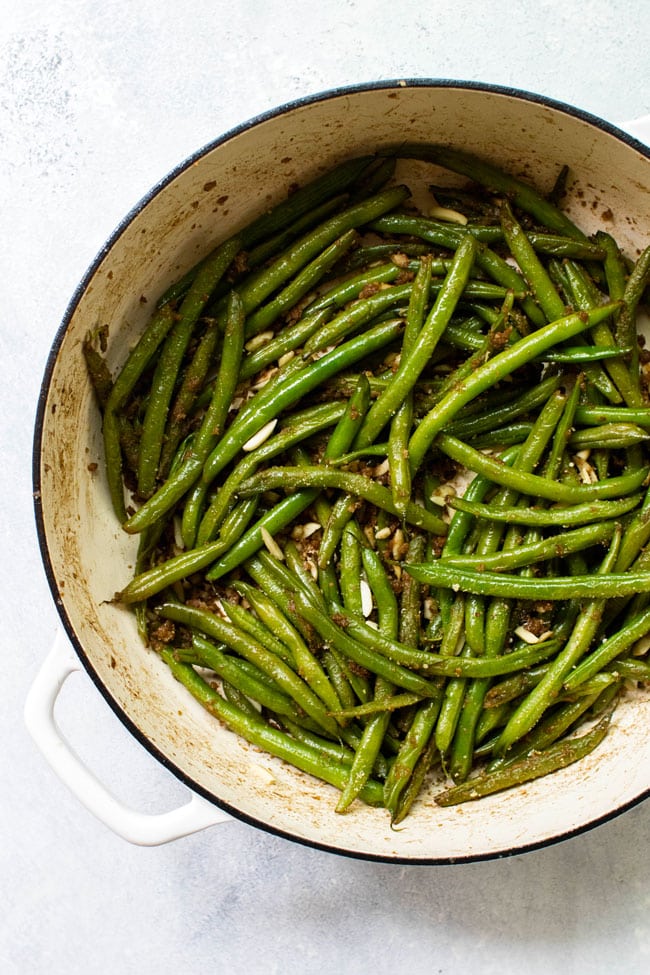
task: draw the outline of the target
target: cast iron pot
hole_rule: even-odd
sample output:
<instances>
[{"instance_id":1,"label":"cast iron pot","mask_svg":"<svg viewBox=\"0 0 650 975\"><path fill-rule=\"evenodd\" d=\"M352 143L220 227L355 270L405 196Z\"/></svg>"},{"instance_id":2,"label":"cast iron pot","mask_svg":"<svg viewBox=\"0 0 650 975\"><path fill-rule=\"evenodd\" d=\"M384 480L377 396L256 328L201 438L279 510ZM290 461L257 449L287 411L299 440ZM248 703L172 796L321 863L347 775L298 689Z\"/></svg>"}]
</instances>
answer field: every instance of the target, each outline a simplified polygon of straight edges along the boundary
<instances>
[{"instance_id":1,"label":"cast iron pot","mask_svg":"<svg viewBox=\"0 0 650 975\"><path fill-rule=\"evenodd\" d=\"M80 349L87 330L110 323L110 362L115 369L143 326L158 295L220 240L284 195L290 183L306 181L344 158L401 142L443 141L485 156L543 189L551 187L562 164L568 164L574 179L565 205L587 233L605 226L632 257L647 244L650 212L650 153L641 143L603 121L568 106L519 91L478 84L420 80L379 83L337 90L289 104L239 127L192 156L152 189L116 230L80 283L55 339L44 376L35 433L34 482L37 524L45 569L64 629L34 684L25 707L28 727L55 770L94 813L127 839L142 844L160 843L234 816L302 843L345 854L390 861L436 863L474 860L520 852L571 836L630 808L650 793L650 696L641 695L618 709L604 745L577 765L519 789L460 807L442 809L426 798L398 830L391 830L386 812L357 805L345 816L334 814L334 790L255 749L223 728L191 699L156 656L141 645L132 614L107 601L129 580L137 543L116 524L102 472L102 442L99 418ZM193 800L174 812L152 818L133 812L115 800L78 759L58 731L51 712L65 676L82 665L131 733L192 790ZM422 172L411 163L399 175L408 182Z\"/></svg>"}]
</instances>

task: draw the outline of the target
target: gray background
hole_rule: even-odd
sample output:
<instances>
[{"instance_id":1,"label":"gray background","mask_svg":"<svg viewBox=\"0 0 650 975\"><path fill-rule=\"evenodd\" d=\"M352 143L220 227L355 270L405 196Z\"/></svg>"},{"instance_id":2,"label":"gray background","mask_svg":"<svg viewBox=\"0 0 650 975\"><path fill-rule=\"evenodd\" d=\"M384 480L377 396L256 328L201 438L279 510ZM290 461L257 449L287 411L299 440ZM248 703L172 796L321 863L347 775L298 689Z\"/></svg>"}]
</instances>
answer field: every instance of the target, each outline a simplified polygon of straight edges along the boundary
<instances>
[{"instance_id":1,"label":"gray background","mask_svg":"<svg viewBox=\"0 0 650 975\"><path fill-rule=\"evenodd\" d=\"M450 78L512 85L565 101L619 124L650 112L649 8L646 2L448 2L295 2L254 2L69 0L3 2L0 41L0 267L3 297L0 331L2 453L0 501L3 643L0 773L0 971L9 975L204 972L245 973L439 973L646 972L650 965L649 803L562 845L501 861L435 868L372 864L311 850L234 822L164 847L146 850L128 845L93 819L54 777L23 730L24 696L57 631L57 618L41 566L33 524L30 469L32 427L41 376L51 341L79 278L120 219L167 170L231 127L288 100L343 84L402 77ZM187 793L130 738L83 674L68 681L58 706L60 724L116 793L143 811L160 812L184 801Z\"/></svg>"}]
</instances>

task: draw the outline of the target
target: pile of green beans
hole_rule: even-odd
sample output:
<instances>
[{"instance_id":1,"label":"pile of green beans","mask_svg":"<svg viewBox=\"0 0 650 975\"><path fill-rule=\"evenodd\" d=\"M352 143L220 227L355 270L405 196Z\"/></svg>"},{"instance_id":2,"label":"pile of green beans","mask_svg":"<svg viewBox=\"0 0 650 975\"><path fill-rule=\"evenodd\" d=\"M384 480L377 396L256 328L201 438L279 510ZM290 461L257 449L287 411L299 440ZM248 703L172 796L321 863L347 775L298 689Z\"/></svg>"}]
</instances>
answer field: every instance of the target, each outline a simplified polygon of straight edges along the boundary
<instances>
[{"instance_id":1,"label":"pile of green beans","mask_svg":"<svg viewBox=\"0 0 650 975\"><path fill-rule=\"evenodd\" d=\"M347 161L297 191L216 247L160 298L149 323L114 377L104 356L110 324L87 336L83 351L102 415L106 476L115 515L126 532L140 537L135 573L114 601L135 614L143 642L204 707L237 735L338 789L338 814L358 801L386 809L394 825L430 796L441 806L477 799L566 767L594 750L606 735L616 704L650 679L650 409L643 346L636 329L650 280L650 247L632 261L604 230L588 238L556 204L554 187L546 195L486 162L444 146L410 146ZM411 187L394 182L397 155L431 164L431 214L414 210ZM449 190L440 171L456 174Z\"/></svg>"}]
</instances>

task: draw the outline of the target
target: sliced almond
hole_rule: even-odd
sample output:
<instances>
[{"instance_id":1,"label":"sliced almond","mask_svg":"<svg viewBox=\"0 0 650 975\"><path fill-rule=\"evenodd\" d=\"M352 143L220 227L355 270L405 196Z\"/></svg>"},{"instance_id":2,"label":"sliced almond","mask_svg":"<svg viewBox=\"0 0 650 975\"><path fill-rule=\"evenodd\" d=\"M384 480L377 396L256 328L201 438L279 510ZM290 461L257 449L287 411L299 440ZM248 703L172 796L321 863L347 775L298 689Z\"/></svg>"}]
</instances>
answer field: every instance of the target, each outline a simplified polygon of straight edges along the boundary
<instances>
[{"instance_id":1,"label":"sliced almond","mask_svg":"<svg viewBox=\"0 0 650 975\"><path fill-rule=\"evenodd\" d=\"M246 452L250 452L256 449L267 440L277 425L278 420L275 418L267 423L242 446L242 450Z\"/></svg>"}]
</instances>

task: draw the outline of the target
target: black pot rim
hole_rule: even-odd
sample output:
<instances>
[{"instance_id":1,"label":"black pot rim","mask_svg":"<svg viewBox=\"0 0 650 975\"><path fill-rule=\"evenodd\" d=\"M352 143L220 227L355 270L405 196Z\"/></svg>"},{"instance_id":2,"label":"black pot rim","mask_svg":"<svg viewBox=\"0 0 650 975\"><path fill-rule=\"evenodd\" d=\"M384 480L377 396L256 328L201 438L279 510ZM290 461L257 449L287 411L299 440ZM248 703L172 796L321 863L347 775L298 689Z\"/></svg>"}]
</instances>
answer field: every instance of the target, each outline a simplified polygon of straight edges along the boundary
<instances>
[{"instance_id":1,"label":"black pot rim","mask_svg":"<svg viewBox=\"0 0 650 975\"><path fill-rule=\"evenodd\" d=\"M440 866L502 859L548 847L598 827L638 805L650 796L650 787L640 795L603 815L552 837L499 850L452 857L415 857L393 856L348 849L302 837L255 818L218 798L195 781L182 769L169 760L136 725L112 696L96 671L73 627L58 586L49 553L41 500L41 458L45 408L58 355L65 333L87 287L101 262L130 224L157 195L180 174L208 153L245 131L296 109L343 96L381 89L412 88L462 89L506 96L545 106L564 114L578 118L624 142L650 159L650 149L618 127L586 111L552 98L517 88L481 82L450 79L411 78L382 80L338 87L298 98L257 115L234 127L196 151L173 168L134 205L120 222L90 264L71 297L49 352L40 389L35 419L32 458L32 477L34 509L38 540L45 573L57 610L66 633L85 670L111 709L136 740L159 762L189 789L237 819L269 833L313 849L357 859L387 863Z\"/></svg>"}]
</instances>

